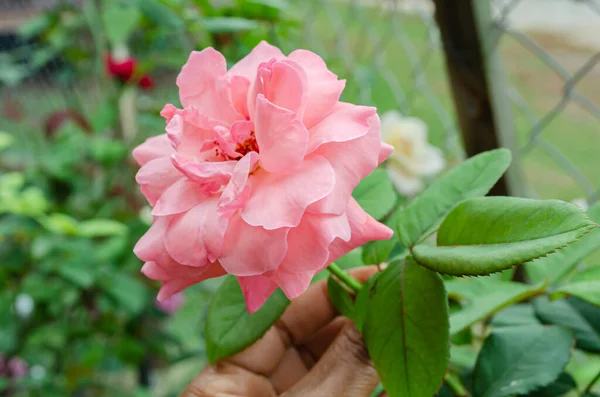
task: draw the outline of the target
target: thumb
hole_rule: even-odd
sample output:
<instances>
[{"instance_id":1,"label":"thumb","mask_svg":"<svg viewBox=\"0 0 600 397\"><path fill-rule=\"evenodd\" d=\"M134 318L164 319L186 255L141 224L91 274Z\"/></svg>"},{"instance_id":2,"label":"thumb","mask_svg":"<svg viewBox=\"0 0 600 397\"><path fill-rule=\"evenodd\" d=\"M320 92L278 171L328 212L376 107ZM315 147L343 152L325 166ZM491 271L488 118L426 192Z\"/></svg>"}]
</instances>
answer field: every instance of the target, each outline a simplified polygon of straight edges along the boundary
<instances>
[{"instance_id":1,"label":"thumb","mask_svg":"<svg viewBox=\"0 0 600 397\"><path fill-rule=\"evenodd\" d=\"M317 397L344 396L369 397L379 383L379 378L366 349L362 336L353 323L345 327L336 338L316 365L293 388L283 395L284 397L307 396Z\"/></svg>"}]
</instances>

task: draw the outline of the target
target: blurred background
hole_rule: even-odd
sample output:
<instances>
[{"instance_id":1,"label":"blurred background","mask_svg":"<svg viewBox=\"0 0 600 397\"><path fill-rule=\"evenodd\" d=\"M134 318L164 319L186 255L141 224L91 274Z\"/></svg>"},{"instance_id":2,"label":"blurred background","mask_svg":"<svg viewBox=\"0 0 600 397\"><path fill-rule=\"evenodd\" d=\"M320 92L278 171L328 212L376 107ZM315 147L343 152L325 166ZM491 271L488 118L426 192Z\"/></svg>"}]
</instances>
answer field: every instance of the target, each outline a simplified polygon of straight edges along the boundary
<instances>
[{"instance_id":1,"label":"blurred background","mask_svg":"<svg viewBox=\"0 0 600 397\"><path fill-rule=\"evenodd\" d=\"M151 221L150 211L135 185L136 164L129 153L146 138L164 132L165 121L158 114L165 103L179 104L174 78L192 50L212 46L224 53L231 66L263 39L287 52L303 47L322 56L332 71L348 81L342 100L378 107L380 113L397 112L395 130L406 143L404 179L394 181L398 190L407 197L417 192L433 175L409 164L429 161L412 150L409 116L423 121L420 129L448 167L479 151L507 145L513 152L515 164L495 193L567 200L586 208L600 197L600 0L287 0L0 0L0 396L175 396L204 365L203 322L206 306L219 281L195 286L161 306L154 301L158 286L140 275L141 264L131 250Z\"/></svg>"}]
</instances>

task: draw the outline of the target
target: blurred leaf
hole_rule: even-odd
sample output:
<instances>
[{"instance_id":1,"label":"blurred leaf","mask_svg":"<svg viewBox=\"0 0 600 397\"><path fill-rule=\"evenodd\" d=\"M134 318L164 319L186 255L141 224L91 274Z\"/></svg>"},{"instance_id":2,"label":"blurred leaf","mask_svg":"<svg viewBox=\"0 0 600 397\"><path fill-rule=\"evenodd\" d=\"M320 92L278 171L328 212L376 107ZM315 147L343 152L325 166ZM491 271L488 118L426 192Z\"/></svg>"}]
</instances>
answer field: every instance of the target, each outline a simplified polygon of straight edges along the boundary
<instances>
[{"instance_id":1,"label":"blurred leaf","mask_svg":"<svg viewBox=\"0 0 600 397\"><path fill-rule=\"evenodd\" d=\"M14 142L14 138L12 135L5 132L0 131L0 151L1 151L11 146Z\"/></svg>"},{"instance_id":2,"label":"blurred leaf","mask_svg":"<svg viewBox=\"0 0 600 397\"><path fill-rule=\"evenodd\" d=\"M339 282L334 279L333 275L327 279L327 285L328 293L330 300L337 311L344 316L348 318L353 318L354 314L354 303L348 291L345 290Z\"/></svg>"},{"instance_id":3,"label":"blurred leaf","mask_svg":"<svg viewBox=\"0 0 600 397\"><path fill-rule=\"evenodd\" d=\"M462 310L453 313L450 317L450 328L452 336L473 324L486 318L508 306L515 303L539 294L543 292L545 288L545 284L541 283L534 285L530 285L512 282L499 281L483 279L460 279L445 282L449 296L462 296L467 300ZM475 292L471 288L476 288Z\"/></svg>"},{"instance_id":4,"label":"blurred leaf","mask_svg":"<svg viewBox=\"0 0 600 397\"><path fill-rule=\"evenodd\" d=\"M124 143L120 141L107 139L102 137L97 137L90 142L90 153L92 158L102 164L107 165L113 165L119 162L128 154L128 150Z\"/></svg>"},{"instance_id":5,"label":"blurred leaf","mask_svg":"<svg viewBox=\"0 0 600 397\"><path fill-rule=\"evenodd\" d=\"M472 369L475 365L477 358L477 351L473 346L469 344L470 345L451 345L450 354L450 364L460 368L468 369Z\"/></svg>"},{"instance_id":6,"label":"blurred leaf","mask_svg":"<svg viewBox=\"0 0 600 397\"><path fill-rule=\"evenodd\" d=\"M41 34L45 29L49 28L52 22L51 14L47 13L40 13L35 16L20 24L18 31L19 35L26 40L31 39Z\"/></svg>"},{"instance_id":7,"label":"blurred leaf","mask_svg":"<svg viewBox=\"0 0 600 397\"><path fill-rule=\"evenodd\" d=\"M588 268L580 272L573 274L573 275L570 280L571 282L590 281L595 281L600 280L600 266L595 266L597 267Z\"/></svg>"},{"instance_id":8,"label":"blurred leaf","mask_svg":"<svg viewBox=\"0 0 600 397\"><path fill-rule=\"evenodd\" d=\"M495 329L486 339L477 361L473 376L475 397L503 397L524 394L549 384L559 377L569 360L574 341L572 333L561 327L554 326L548 327L540 325L529 325L525 326L511 327Z\"/></svg>"},{"instance_id":9,"label":"blurred leaf","mask_svg":"<svg viewBox=\"0 0 600 397\"><path fill-rule=\"evenodd\" d=\"M561 286L554 290L550 297L552 299L560 298L566 295L574 296L597 306L600 306L600 279L595 281L585 281L575 282Z\"/></svg>"},{"instance_id":10,"label":"blurred leaf","mask_svg":"<svg viewBox=\"0 0 600 397\"><path fill-rule=\"evenodd\" d=\"M582 236L579 240L560 250L552 255L538 259L526 265L525 269L530 280L534 282L547 279L550 284L554 284L562 280L580 263L589 255L600 248L600 228L597 228ZM587 213L590 219L596 223L600 222L600 202L590 208Z\"/></svg>"},{"instance_id":11,"label":"blurred leaf","mask_svg":"<svg viewBox=\"0 0 600 397\"><path fill-rule=\"evenodd\" d=\"M501 177L511 161L511 153L506 149L498 149L474 156L440 177L406 206L399 216L398 233L401 242L407 247L412 247L435 231L442 220L454 207L466 199L485 195Z\"/></svg>"},{"instance_id":12,"label":"blurred leaf","mask_svg":"<svg viewBox=\"0 0 600 397\"><path fill-rule=\"evenodd\" d=\"M524 325L540 324L535 314L534 308L531 304L527 303L525 304L518 304L507 307L496 314L492 319L491 324L496 327L500 327Z\"/></svg>"},{"instance_id":13,"label":"blurred leaf","mask_svg":"<svg viewBox=\"0 0 600 397\"><path fill-rule=\"evenodd\" d=\"M575 381L572 376L563 371L555 381L548 385L532 392L526 395L528 397L558 397L563 395L572 390L577 388Z\"/></svg>"},{"instance_id":14,"label":"blurred leaf","mask_svg":"<svg viewBox=\"0 0 600 397\"><path fill-rule=\"evenodd\" d=\"M594 306L587 304L583 305L574 300L563 300L549 301L547 297L540 297L534 301L534 306L538 317L543 323L559 325L573 330L576 337L576 347L587 351L596 352L600 352L600 309Z\"/></svg>"},{"instance_id":15,"label":"blurred leaf","mask_svg":"<svg viewBox=\"0 0 600 397\"><path fill-rule=\"evenodd\" d=\"M535 200L511 197L486 197L470 199L456 206L448 215L440 226L437 236L437 246L418 245L411 251L418 263L436 272L453 275L484 275L506 269L550 254L568 244L572 243L598 225L589 220L584 212L578 206L555 200Z\"/></svg>"},{"instance_id":16,"label":"blurred leaf","mask_svg":"<svg viewBox=\"0 0 600 397\"><path fill-rule=\"evenodd\" d=\"M370 356L386 391L391 396L433 396L441 386L449 360L448 307L443 282L438 275L418 265L410 257L404 262L395 260L377 278L369 294L367 315L363 328L364 339Z\"/></svg>"},{"instance_id":17,"label":"blurred leaf","mask_svg":"<svg viewBox=\"0 0 600 397\"><path fill-rule=\"evenodd\" d=\"M209 307L205 328L207 357L211 363L239 352L253 343L261 337L281 315L290 302L279 288L258 311L252 314L248 313L242 292L237 279L232 276L228 276L218 289L213 297Z\"/></svg>"},{"instance_id":18,"label":"blurred leaf","mask_svg":"<svg viewBox=\"0 0 600 397\"><path fill-rule=\"evenodd\" d=\"M78 229L78 235L89 238L94 237L103 237L119 235L127 233L128 229L127 226L117 221L106 219L92 219L80 222Z\"/></svg>"},{"instance_id":19,"label":"blurred leaf","mask_svg":"<svg viewBox=\"0 0 600 397\"><path fill-rule=\"evenodd\" d=\"M25 178L24 174L16 172L10 172L12 173L7 173L0 175L0 194L5 194L8 192L15 192L21 190L25 183Z\"/></svg>"},{"instance_id":20,"label":"blurred leaf","mask_svg":"<svg viewBox=\"0 0 600 397\"><path fill-rule=\"evenodd\" d=\"M54 213L47 216L39 218L39 222L49 231L53 233L60 234L76 235L78 231L79 224L77 220L65 214Z\"/></svg>"},{"instance_id":21,"label":"blurred leaf","mask_svg":"<svg viewBox=\"0 0 600 397\"><path fill-rule=\"evenodd\" d=\"M125 44L130 35L133 33L140 19L140 13L136 7L127 5L117 2L109 2L102 11L101 18L103 22L106 35L112 46L116 46Z\"/></svg>"},{"instance_id":22,"label":"blurred leaf","mask_svg":"<svg viewBox=\"0 0 600 397\"><path fill-rule=\"evenodd\" d=\"M57 268L57 272L63 277L67 280L78 286L82 288L88 288L93 284L95 277L93 269L88 264L82 263L65 262L60 264Z\"/></svg>"},{"instance_id":23,"label":"blurred leaf","mask_svg":"<svg viewBox=\"0 0 600 397\"><path fill-rule=\"evenodd\" d=\"M97 132L101 132L113 126L117 120L118 111L117 110L117 106L115 102L104 98L95 110L90 117L90 123L93 131Z\"/></svg>"},{"instance_id":24,"label":"blurred leaf","mask_svg":"<svg viewBox=\"0 0 600 397\"><path fill-rule=\"evenodd\" d=\"M129 274L116 272L108 278L104 278L100 280L100 284L107 294L113 298L121 309L122 308L132 316L139 314L144 308L150 298L148 289L142 282L131 276Z\"/></svg>"},{"instance_id":25,"label":"blurred leaf","mask_svg":"<svg viewBox=\"0 0 600 397\"><path fill-rule=\"evenodd\" d=\"M203 25L206 30L212 33L228 33L244 31L256 29L260 26L259 22L253 20L237 17L207 17L203 19Z\"/></svg>"},{"instance_id":26,"label":"blurred leaf","mask_svg":"<svg viewBox=\"0 0 600 397\"><path fill-rule=\"evenodd\" d=\"M157 26L164 26L170 28L179 29L184 27L184 22L178 14L169 7L156 0L137 0L136 4L144 15Z\"/></svg>"},{"instance_id":27,"label":"blurred leaf","mask_svg":"<svg viewBox=\"0 0 600 397\"><path fill-rule=\"evenodd\" d=\"M389 178L386 171L382 169L377 169L362 180L354 190L352 194L353 196L364 210L376 219L381 219L392 210L397 200L397 195Z\"/></svg>"},{"instance_id":28,"label":"blurred leaf","mask_svg":"<svg viewBox=\"0 0 600 397\"><path fill-rule=\"evenodd\" d=\"M354 316L353 318L356 326L359 331L362 335L365 319L366 319L369 306L369 297L372 292L373 287L377 279L381 275L381 271L372 276L364 283L362 288L358 293L355 300L354 307Z\"/></svg>"}]
</instances>

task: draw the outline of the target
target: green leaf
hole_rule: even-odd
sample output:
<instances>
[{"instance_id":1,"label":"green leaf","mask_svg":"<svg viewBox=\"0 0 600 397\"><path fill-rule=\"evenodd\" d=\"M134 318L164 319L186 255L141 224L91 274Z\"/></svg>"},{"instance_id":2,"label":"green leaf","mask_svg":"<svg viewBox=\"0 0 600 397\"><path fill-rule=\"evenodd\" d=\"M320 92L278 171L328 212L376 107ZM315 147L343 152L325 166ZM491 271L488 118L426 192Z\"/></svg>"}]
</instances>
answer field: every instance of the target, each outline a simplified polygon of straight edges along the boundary
<instances>
[{"instance_id":1,"label":"green leaf","mask_svg":"<svg viewBox=\"0 0 600 397\"><path fill-rule=\"evenodd\" d=\"M385 170L381 169L376 169L359 183L352 193L353 196L364 210L376 219L381 219L393 209L398 197L390 180Z\"/></svg>"},{"instance_id":2,"label":"green leaf","mask_svg":"<svg viewBox=\"0 0 600 397\"><path fill-rule=\"evenodd\" d=\"M541 297L533 301L537 316L543 323L559 325L570 329L574 332L576 339L576 347L580 349L592 352L600 352L600 310L596 307L577 300L563 300L549 301L547 297Z\"/></svg>"},{"instance_id":3,"label":"green leaf","mask_svg":"<svg viewBox=\"0 0 600 397\"><path fill-rule=\"evenodd\" d=\"M261 337L282 314L290 302L279 288L256 313L248 314L243 295L237 279L232 276L228 276L218 289L213 297L209 307L205 330L206 334L206 351L209 362L214 363L220 359L228 357L243 350Z\"/></svg>"},{"instance_id":4,"label":"green leaf","mask_svg":"<svg viewBox=\"0 0 600 397\"><path fill-rule=\"evenodd\" d=\"M524 394L549 384L558 377L568 362L574 342L572 333L566 329L556 326L528 325L495 329L485 341L477 361L473 375L474 383L474 397L503 397Z\"/></svg>"},{"instance_id":5,"label":"green leaf","mask_svg":"<svg viewBox=\"0 0 600 397\"><path fill-rule=\"evenodd\" d=\"M353 318L354 312L354 303L348 291L345 290L339 282L335 280L333 276L329 276L327 283L328 293L331 301L333 305L339 313L348 318Z\"/></svg>"},{"instance_id":6,"label":"green leaf","mask_svg":"<svg viewBox=\"0 0 600 397\"><path fill-rule=\"evenodd\" d=\"M11 146L14 142L14 138L12 135L2 131L0 131L0 151L1 151Z\"/></svg>"},{"instance_id":7,"label":"green leaf","mask_svg":"<svg viewBox=\"0 0 600 397\"><path fill-rule=\"evenodd\" d=\"M39 222L48 230L53 233L59 234L76 235L78 231L79 224L77 220L65 214L55 213L49 215L45 217L40 217Z\"/></svg>"},{"instance_id":8,"label":"green leaf","mask_svg":"<svg viewBox=\"0 0 600 397\"><path fill-rule=\"evenodd\" d=\"M574 296L597 306L600 306L600 280L596 281L588 281L574 282L557 288L551 295L551 299L563 297L566 295Z\"/></svg>"},{"instance_id":9,"label":"green leaf","mask_svg":"<svg viewBox=\"0 0 600 397\"><path fill-rule=\"evenodd\" d=\"M525 269L529 278L532 282L536 282L546 279L550 284L554 284L564 279L589 255L600 248L600 229L593 229L577 241L562 249L555 254L550 256L541 258L527 264ZM588 209L588 215L591 220L597 223L600 222L600 203L597 203Z\"/></svg>"},{"instance_id":10,"label":"green leaf","mask_svg":"<svg viewBox=\"0 0 600 397\"><path fill-rule=\"evenodd\" d=\"M93 237L105 237L125 234L128 230L127 226L117 221L106 219L93 219L85 221L79 223L78 233L80 236L92 238Z\"/></svg>"},{"instance_id":11,"label":"green leaf","mask_svg":"<svg viewBox=\"0 0 600 397\"><path fill-rule=\"evenodd\" d=\"M86 265L82 263L64 262L57 267L57 271L62 277L80 287L86 288L92 285L94 280L95 276L92 270L84 266Z\"/></svg>"},{"instance_id":12,"label":"green leaf","mask_svg":"<svg viewBox=\"0 0 600 397\"><path fill-rule=\"evenodd\" d=\"M132 316L139 314L143 309L149 297L149 292L146 286L137 279L127 274L117 272L109 278L102 279L100 284L104 288L108 295L112 297L117 303L121 307Z\"/></svg>"},{"instance_id":13,"label":"green leaf","mask_svg":"<svg viewBox=\"0 0 600 397\"><path fill-rule=\"evenodd\" d=\"M376 279L381 275L381 271L372 276L364 283L362 288L358 293L355 300L354 307L354 315L353 319L359 332L363 333L364 323L366 319L367 314L369 305L369 297L372 292Z\"/></svg>"},{"instance_id":14,"label":"green leaf","mask_svg":"<svg viewBox=\"0 0 600 397\"><path fill-rule=\"evenodd\" d=\"M249 19L237 17L207 17L203 19L203 25L208 32L215 33L225 33L245 31L256 29L260 27L260 23L257 21Z\"/></svg>"},{"instance_id":15,"label":"green leaf","mask_svg":"<svg viewBox=\"0 0 600 397\"><path fill-rule=\"evenodd\" d=\"M477 352L472 345L452 345L450 351L450 364L456 367L465 369L469 369L473 368L476 362L477 356Z\"/></svg>"},{"instance_id":16,"label":"green leaf","mask_svg":"<svg viewBox=\"0 0 600 397\"><path fill-rule=\"evenodd\" d=\"M157 0L137 0L136 4L144 15L157 26L163 26L169 28L180 29L184 27L184 22L180 16L171 8Z\"/></svg>"},{"instance_id":17,"label":"green leaf","mask_svg":"<svg viewBox=\"0 0 600 397\"><path fill-rule=\"evenodd\" d=\"M501 281L482 279L460 279L446 282L446 288L450 296L462 296L466 301L462 310L453 313L450 317L450 331L453 336L475 323L485 319L497 312L510 305L529 298L533 296L538 295L544 291L545 287L545 283L539 283L535 285L530 285L512 282Z\"/></svg>"},{"instance_id":18,"label":"green leaf","mask_svg":"<svg viewBox=\"0 0 600 397\"><path fill-rule=\"evenodd\" d=\"M491 324L495 327L500 327L524 325L540 324L539 320L537 319L533 305L529 304L517 304L508 307L497 313L492 319Z\"/></svg>"},{"instance_id":19,"label":"green leaf","mask_svg":"<svg viewBox=\"0 0 600 397\"><path fill-rule=\"evenodd\" d=\"M363 329L363 333L367 348L384 387L390 397L433 396L441 386L449 359L448 308L443 282L437 274L415 264L409 257L404 264L396 260L378 277L370 291L367 314Z\"/></svg>"},{"instance_id":20,"label":"green leaf","mask_svg":"<svg viewBox=\"0 0 600 397\"><path fill-rule=\"evenodd\" d=\"M408 255L408 250L399 243L396 231L391 238L387 240L377 240L366 243L362 248L362 260L364 264L380 264L392 259L401 259ZM390 217L382 222L394 230L401 213L401 209L397 209Z\"/></svg>"},{"instance_id":21,"label":"green leaf","mask_svg":"<svg viewBox=\"0 0 600 397\"><path fill-rule=\"evenodd\" d=\"M498 149L474 156L448 172L431 185L404 208L398 222L398 236L405 247L412 247L429 235L433 233L443 218L458 204L466 199L485 195L490 190L503 174L510 163L511 157L510 151L506 149Z\"/></svg>"},{"instance_id":22,"label":"green leaf","mask_svg":"<svg viewBox=\"0 0 600 397\"><path fill-rule=\"evenodd\" d=\"M25 39L30 39L42 33L45 29L49 28L52 22L51 18L50 13L46 13L42 12L35 16L20 24L18 32L21 37Z\"/></svg>"},{"instance_id":23,"label":"green leaf","mask_svg":"<svg viewBox=\"0 0 600 397\"><path fill-rule=\"evenodd\" d=\"M111 45L116 46L124 44L135 29L140 19L140 13L136 7L128 6L115 2L109 2L102 12L101 16L106 35Z\"/></svg>"},{"instance_id":24,"label":"green leaf","mask_svg":"<svg viewBox=\"0 0 600 397\"><path fill-rule=\"evenodd\" d=\"M579 207L558 200L548 200L544 201L510 197L486 197L471 199L463 202L450 212L438 230L437 239L438 246L420 245L414 247L413 254L418 263L440 273L455 275L483 275L504 270L517 265L548 255L573 242L597 225L589 220L586 215Z\"/></svg>"},{"instance_id":25,"label":"green leaf","mask_svg":"<svg viewBox=\"0 0 600 397\"><path fill-rule=\"evenodd\" d=\"M565 372L562 372L559 376L554 382L531 393L527 394L527 397L558 397L563 395L577 387L576 383L572 376Z\"/></svg>"}]
</instances>

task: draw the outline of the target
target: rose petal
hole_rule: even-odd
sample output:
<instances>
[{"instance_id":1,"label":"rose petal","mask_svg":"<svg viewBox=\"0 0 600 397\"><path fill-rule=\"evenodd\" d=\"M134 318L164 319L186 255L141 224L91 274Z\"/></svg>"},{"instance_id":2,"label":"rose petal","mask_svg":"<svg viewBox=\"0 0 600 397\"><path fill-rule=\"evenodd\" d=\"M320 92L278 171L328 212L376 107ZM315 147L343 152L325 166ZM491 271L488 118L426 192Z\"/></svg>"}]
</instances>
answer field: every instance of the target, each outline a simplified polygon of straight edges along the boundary
<instances>
[{"instance_id":1,"label":"rose petal","mask_svg":"<svg viewBox=\"0 0 600 397\"><path fill-rule=\"evenodd\" d=\"M358 138L344 142L331 142L320 146L314 153L326 157L333 167L336 174L336 182L333 191L323 199L309 207L308 211L314 213L326 213L339 214L345 211L349 199L354 189L362 179L371 173L378 166L378 156L381 149L381 143L379 135L379 119L375 113L366 120L369 127L368 133Z\"/></svg>"},{"instance_id":2,"label":"rose petal","mask_svg":"<svg viewBox=\"0 0 600 397\"><path fill-rule=\"evenodd\" d=\"M196 183L198 188L210 193L218 191L221 187L226 185L231 177L233 170L238 161L223 161L219 162L201 161L193 157L186 155L177 153L172 156L173 164L176 168L190 179Z\"/></svg>"},{"instance_id":3,"label":"rose petal","mask_svg":"<svg viewBox=\"0 0 600 397\"><path fill-rule=\"evenodd\" d=\"M335 239L339 239L343 241L349 241L351 237L351 230L346 213L339 215L317 215L305 214L299 226L291 229L288 236L288 250L280 268L290 272L296 273L310 271L315 271L326 266L329 255L329 246Z\"/></svg>"},{"instance_id":4,"label":"rose petal","mask_svg":"<svg viewBox=\"0 0 600 397\"><path fill-rule=\"evenodd\" d=\"M257 102L256 116L255 120L256 136L257 141L260 151L260 158L261 166L269 172L278 173L289 173L299 166L305 155L308 142L308 132L300 120L296 118L295 113L277 106L270 102L263 96L259 95Z\"/></svg>"},{"instance_id":5,"label":"rose petal","mask_svg":"<svg viewBox=\"0 0 600 397\"><path fill-rule=\"evenodd\" d=\"M148 138L145 142L141 144L133 150L133 156L137 163L142 166L152 160L162 157L169 156L174 151L167 135L165 133L160 135Z\"/></svg>"},{"instance_id":6,"label":"rose petal","mask_svg":"<svg viewBox=\"0 0 600 397\"><path fill-rule=\"evenodd\" d=\"M204 269L206 269L206 271L200 275L189 278L182 278L166 281L162 286L158 294L157 299L159 301L163 301L169 298L173 295L180 292L189 286L196 284L208 279L222 276L227 274L217 261Z\"/></svg>"},{"instance_id":7,"label":"rose petal","mask_svg":"<svg viewBox=\"0 0 600 397\"><path fill-rule=\"evenodd\" d=\"M165 191L167 189L176 182L184 177L173 165L169 157L159 157L144 164L140 169L136 175L136 182L141 185L141 190L148 201L150 205L155 205L157 201Z\"/></svg>"},{"instance_id":8,"label":"rose petal","mask_svg":"<svg viewBox=\"0 0 600 397\"><path fill-rule=\"evenodd\" d=\"M237 278L245 299L247 310L250 314L255 313L268 299L275 291L277 288L277 284L269 278L261 275L245 277L239 277Z\"/></svg>"},{"instance_id":9,"label":"rose petal","mask_svg":"<svg viewBox=\"0 0 600 397\"><path fill-rule=\"evenodd\" d=\"M265 63L260 66L257 72L256 78L249 90L248 103L248 109L252 120L256 120L256 102L259 94L263 94L265 98L275 105L295 113L301 121L306 104L306 75L300 66L295 62L283 60L275 62Z\"/></svg>"},{"instance_id":10,"label":"rose petal","mask_svg":"<svg viewBox=\"0 0 600 397\"><path fill-rule=\"evenodd\" d=\"M229 75L235 75L242 76L248 79L248 81L252 81L256 77L256 73L259 65L272 59L280 60L285 59L285 55L276 47L269 44L265 41L261 41L249 54L234 65L229 71Z\"/></svg>"},{"instance_id":11,"label":"rose petal","mask_svg":"<svg viewBox=\"0 0 600 397\"><path fill-rule=\"evenodd\" d=\"M382 142L378 160L379 164L380 164L384 161L391 155L394 150L393 146L386 143Z\"/></svg>"},{"instance_id":12,"label":"rose petal","mask_svg":"<svg viewBox=\"0 0 600 397\"><path fill-rule=\"evenodd\" d=\"M318 149L321 145L332 142L347 142L361 137L369 133L371 127L369 121L376 113L376 109L372 107L358 106L341 102L336 105L328 116L310 129L310 138L307 152L310 153Z\"/></svg>"},{"instance_id":13,"label":"rose petal","mask_svg":"<svg viewBox=\"0 0 600 397\"><path fill-rule=\"evenodd\" d=\"M261 226L269 230L285 227L297 227L307 207L311 204L316 202L329 195L336 183L334 171L329 162L322 156L314 155L306 158L293 173L286 175L268 173L260 168L251 176L252 193L241 213L244 221L253 226Z\"/></svg>"},{"instance_id":14,"label":"rose petal","mask_svg":"<svg viewBox=\"0 0 600 397\"><path fill-rule=\"evenodd\" d=\"M360 246L370 241L379 240L386 240L392 237L393 231L388 227L378 222L363 210L354 198L350 198L347 207L347 215L351 230L351 236L350 240L346 242L341 239L335 239L329 247L330 255L327 263L331 263L340 257Z\"/></svg>"},{"instance_id":15,"label":"rose petal","mask_svg":"<svg viewBox=\"0 0 600 397\"><path fill-rule=\"evenodd\" d=\"M221 263L228 273L238 276L249 276L258 275L276 269L280 264L287 250L287 236L289 229L285 228L274 230L267 230L261 227L255 227L248 224L237 214L231 217L228 226L223 243L222 254L220 258Z\"/></svg>"},{"instance_id":16,"label":"rose petal","mask_svg":"<svg viewBox=\"0 0 600 397\"><path fill-rule=\"evenodd\" d=\"M224 56L210 47L200 51L193 51L187 62L183 67L176 81L179 91L181 103L185 107L193 107L199 110L208 117L230 123L243 117L236 110L232 102L230 82L227 76L227 68Z\"/></svg>"},{"instance_id":17,"label":"rose petal","mask_svg":"<svg viewBox=\"0 0 600 397\"><path fill-rule=\"evenodd\" d=\"M341 94L345 86L345 80L338 80L335 74L329 71L324 61L316 54L306 50L296 50L289 55L288 59L297 62L305 72L307 76L307 102L303 120L305 126L309 129L328 115L338 101Z\"/></svg>"},{"instance_id":18,"label":"rose petal","mask_svg":"<svg viewBox=\"0 0 600 397\"><path fill-rule=\"evenodd\" d=\"M207 198L208 194L196 183L184 177L168 188L160 197L153 209L152 214L156 216L163 216L177 214L188 210L202 201Z\"/></svg>"},{"instance_id":19,"label":"rose petal","mask_svg":"<svg viewBox=\"0 0 600 397\"><path fill-rule=\"evenodd\" d=\"M293 300L305 292L308 288L315 273L314 271L298 272L300 273L289 272L283 269L279 269L274 276L273 279L278 286L283 290L288 299Z\"/></svg>"},{"instance_id":20,"label":"rose petal","mask_svg":"<svg viewBox=\"0 0 600 397\"><path fill-rule=\"evenodd\" d=\"M217 198L215 197L203 201L185 213L177 216L172 220L167 229L165 236L165 244L167 251L172 258L183 265L199 267L204 266L209 262L208 255L209 248L213 251L213 256L220 253L224 230L217 222L216 212ZM216 242L216 247L207 247L207 242L204 237L208 235L212 240Z\"/></svg>"},{"instance_id":21,"label":"rose petal","mask_svg":"<svg viewBox=\"0 0 600 397\"><path fill-rule=\"evenodd\" d=\"M250 152L239 161L238 161L233 170L232 176L228 184L223 191L220 197L218 205L218 212L225 214L230 215L237 210L243 208L249 197L250 193L250 187L247 183L250 172L255 170L258 159L258 154L254 152Z\"/></svg>"}]
</instances>

